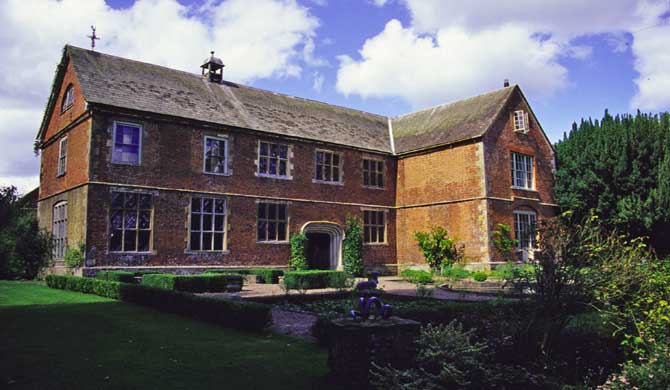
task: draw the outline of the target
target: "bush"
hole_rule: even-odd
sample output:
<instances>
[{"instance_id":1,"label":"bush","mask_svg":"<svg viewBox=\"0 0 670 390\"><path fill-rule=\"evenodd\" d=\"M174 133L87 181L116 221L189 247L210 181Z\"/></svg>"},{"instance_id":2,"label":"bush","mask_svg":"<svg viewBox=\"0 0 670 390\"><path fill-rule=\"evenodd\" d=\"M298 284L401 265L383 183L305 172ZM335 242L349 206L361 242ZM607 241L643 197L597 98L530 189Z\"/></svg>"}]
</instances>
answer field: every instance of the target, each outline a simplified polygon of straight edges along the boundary
<instances>
[{"instance_id":1,"label":"bush","mask_svg":"<svg viewBox=\"0 0 670 390\"><path fill-rule=\"evenodd\" d=\"M225 292L240 291L243 284L243 278L241 275L227 274L212 274L190 275L156 274L147 274L142 277L141 285L148 287L159 288L168 290L185 291L194 293L213 292Z\"/></svg>"},{"instance_id":2,"label":"bush","mask_svg":"<svg viewBox=\"0 0 670 390\"><path fill-rule=\"evenodd\" d=\"M82 244L75 248L68 247L65 252L63 258L64 263L66 267L71 269L73 268L77 268L81 267L84 263L85 259L85 246Z\"/></svg>"},{"instance_id":3,"label":"bush","mask_svg":"<svg viewBox=\"0 0 670 390\"><path fill-rule=\"evenodd\" d=\"M289 267L293 270L307 270L308 266L306 254L306 247L307 237L305 233L301 232L291 236L290 241L290 246L291 252L289 262Z\"/></svg>"},{"instance_id":4,"label":"bush","mask_svg":"<svg viewBox=\"0 0 670 390\"><path fill-rule=\"evenodd\" d=\"M443 268L441 274L443 276L453 280L461 280L466 279L470 277L472 273L461 266L455 265L451 265L453 266Z\"/></svg>"},{"instance_id":5,"label":"bush","mask_svg":"<svg viewBox=\"0 0 670 390\"><path fill-rule=\"evenodd\" d=\"M613 374L610 378L601 388L604 390L619 390L634 389L645 390L670 389L670 347L666 344L655 345L649 354L649 358L637 362L629 361L624 364L621 374Z\"/></svg>"},{"instance_id":6,"label":"bush","mask_svg":"<svg viewBox=\"0 0 670 390\"><path fill-rule=\"evenodd\" d=\"M496 278L507 281L512 281L524 277L532 277L534 270L534 266L529 264L521 264L507 263L505 264L499 265L491 271L490 276Z\"/></svg>"},{"instance_id":7,"label":"bush","mask_svg":"<svg viewBox=\"0 0 670 390\"><path fill-rule=\"evenodd\" d=\"M135 273L126 271L100 271L96 273L96 278L100 279L120 282L125 283L135 283Z\"/></svg>"},{"instance_id":8,"label":"bush","mask_svg":"<svg viewBox=\"0 0 670 390\"><path fill-rule=\"evenodd\" d=\"M57 275L47 275L45 279L48 287L98 295L101 296L116 299L120 299L121 295L121 283L113 281L91 278Z\"/></svg>"},{"instance_id":9,"label":"bush","mask_svg":"<svg viewBox=\"0 0 670 390\"><path fill-rule=\"evenodd\" d=\"M352 276L363 276L364 268L362 257L362 233L360 220L354 217L347 216L346 220L345 237L343 244L343 266L346 273Z\"/></svg>"},{"instance_id":10,"label":"bush","mask_svg":"<svg viewBox=\"0 0 670 390\"><path fill-rule=\"evenodd\" d=\"M438 271L459 261L463 258L463 247L457 247L455 238L449 237L446 229L439 226L432 226L430 232L415 232L415 238L420 249L424 257L426 262L433 271Z\"/></svg>"},{"instance_id":11,"label":"bush","mask_svg":"<svg viewBox=\"0 0 670 390\"><path fill-rule=\"evenodd\" d=\"M341 271L327 270L309 270L305 271L292 271L284 273L284 283L287 289L292 290L320 289L323 288L337 288L339 289L347 287L347 274Z\"/></svg>"},{"instance_id":12,"label":"bush","mask_svg":"<svg viewBox=\"0 0 670 390\"><path fill-rule=\"evenodd\" d=\"M510 262L514 260L514 253L515 249L519 242L511 237L511 227L508 225L503 223L499 223L493 233L493 243L494 247L503 260L507 262Z\"/></svg>"},{"instance_id":13,"label":"bush","mask_svg":"<svg viewBox=\"0 0 670 390\"><path fill-rule=\"evenodd\" d=\"M223 326L249 331L262 331L269 323L271 319L271 306L252 302L243 302L197 296L189 293L175 291L91 278L83 278L71 276L48 275L46 279L47 285L52 288L69 290L99 295L155 308L159 310L216 323Z\"/></svg>"},{"instance_id":14,"label":"bush","mask_svg":"<svg viewBox=\"0 0 670 390\"><path fill-rule=\"evenodd\" d=\"M474 280L478 282L483 282L487 280L488 278L488 276L486 272L480 271L476 271L478 272L474 272L473 277Z\"/></svg>"},{"instance_id":15,"label":"bush","mask_svg":"<svg viewBox=\"0 0 670 390\"><path fill-rule=\"evenodd\" d=\"M402 278L412 283L419 284L429 284L434 282L433 276L430 272L422 270L406 269L399 274Z\"/></svg>"}]
</instances>

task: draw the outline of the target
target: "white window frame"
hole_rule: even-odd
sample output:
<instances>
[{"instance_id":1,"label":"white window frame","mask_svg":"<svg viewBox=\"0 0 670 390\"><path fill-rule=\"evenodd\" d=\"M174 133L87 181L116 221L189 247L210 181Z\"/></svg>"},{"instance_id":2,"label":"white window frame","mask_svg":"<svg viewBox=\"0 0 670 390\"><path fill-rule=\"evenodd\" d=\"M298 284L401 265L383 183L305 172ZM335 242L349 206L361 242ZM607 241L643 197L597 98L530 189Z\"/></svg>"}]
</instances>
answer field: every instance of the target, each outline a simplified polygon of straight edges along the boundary
<instances>
[{"instance_id":1,"label":"white window frame","mask_svg":"<svg viewBox=\"0 0 670 390\"><path fill-rule=\"evenodd\" d=\"M517 245L516 250L519 251L524 252L524 260L528 260L528 257L537 246L537 237L530 237L528 241L528 246L522 246L523 240L521 236L524 233L521 224L521 218L526 217L528 218L529 225L532 229L532 223L534 220L535 224L534 229L536 233L537 221L537 214L535 211L519 210L513 211L514 221L514 234L517 241Z\"/></svg>"},{"instance_id":2,"label":"white window frame","mask_svg":"<svg viewBox=\"0 0 670 390\"><path fill-rule=\"evenodd\" d=\"M370 158L364 157L362 160L363 186L366 188L379 189L384 189L386 180L384 173L386 168L385 160L376 158ZM368 175L368 182L371 182L371 175L377 175L381 174L382 180L382 185L376 184L378 185L365 184L366 171ZM370 169L370 162L375 162L375 170ZM368 170L365 169L365 162L368 161ZM379 163L381 163L382 170L378 172Z\"/></svg>"},{"instance_id":3,"label":"white window frame","mask_svg":"<svg viewBox=\"0 0 670 390\"><path fill-rule=\"evenodd\" d=\"M256 223L255 228L256 242L260 244L285 244L289 242L290 224L290 208L288 202L260 200L256 202ZM272 222L277 223L285 223L285 240L280 240L276 239L272 240L267 239L261 240L258 234L259 225L261 221L268 223ZM266 206L266 217L262 220L259 217L258 212L260 205L268 205L273 204L285 207L285 220L275 219L268 218L269 206ZM266 238L269 229L266 224ZM278 237L278 228L276 231Z\"/></svg>"},{"instance_id":4,"label":"white window frame","mask_svg":"<svg viewBox=\"0 0 670 390\"><path fill-rule=\"evenodd\" d=\"M362 209L363 213L363 245L388 245L388 210L372 209ZM383 228L383 241L375 240L377 241L365 241L365 232L367 228L372 228L376 229ZM365 224L365 213L369 212L380 213L384 218L383 225L378 223L373 224L369 223ZM375 235L378 237L378 234ZM378 232L378 230L375 231Z\"/></svg>"},{"instance_id":5,"label":"white window frame","mask_svg":"<svg viewBox=\"0 0 670 390\"><path fill-rule=\"evenodd\" d=\"M57 177L64 176L67 170L67 151L68 139L69 138L65 137L60 140L59 145L59 150L57 170Z\"/></svg>"},{"instance_id":6,"label":"white window frame","mask_svg":"<svg viewBox=\"0 0 670 390\"><path fill-rule=\"evenodd\" d=\"M336 185L343 185L343 167L344 163L342 154L331 150L323 149L316 149L314 155L314 173L313 182L316 183ZM324 168L324 170L326 166L325 161L325 155L330 154L331 161L330 166L330 174L331 180L324 179L325 175L324 174L326 170L322 171L322 179L317 179L318 161L318 154L323 152L324 156L323 164L321 164ZM334 156L338 156L338 163L337 168L338 172L338 176L337 180L333 180L333 169L335 166L333 163Z\"/></svg>"},{"instance_id":7,"label":"white window frame","mask_svg":"<svg viewBox=\"0 0 670 390\"><path fill-rule=\"evenodd\" d=\"M512 188L527 190L535 190L535 165L534 156L512 151L510 155L511 160L510 169L511 167ZM516 157L520 155L521 162L521 166L519 166L519 162ZM517 185L519 181L523 182L522 186Z\"/></svg>"},{"instance_id":8,"label":"white window frame","mask_svg":"<svg viewBox=\"0 0 670 390\"><path fill-rule=\"evenodd\" d=\"M155 227L154 223L155 201L155 195L151 193L131 191L115 190L110 192L110 201L108 215L108 234L107 238L108 244L108 253L129 254L149 254L153 253L154 234ZM125 196L132 193L138 197L137 204L135 209L136 213L136 225L134 229L126 229L125 224L125 217L126 211L132 210L125 207ZM122 211L121 224L121 250L111 250L111 238L113 230L119 230L112 227L112 211L117 210ZM135 250L124 250L125 234L126 230L135 230ZM149 231L149 235L148 250L138 250L139 245L139 231ZM143 210L150 210L149 224L149 228L141 229L139 225L140 221L139 214ZM111 200L114 192L123 194L123 208L113 208ZM139 207L139 197L143 195L149 195L151 198L151 209L143 209Z\"/></svg>"},{"instance_id":9,"label":"white window frame","mask_svg":"<svg viewBox=\"0 0 670 390\"><path fill-rule=\"evenodd\" d=\"M228 164L229 166L229 140L227 136L218 135L216 136L205 135L203 141L203 173L205 174L216 175L227 176L229 171ZM225 142L224 153L224 170L222 173L216 172L210 172L206 170L207 154L207 140L210 139Z\"/></svg>"},{"instance_id":10,"label":"white window frame","mask_svg":"<svg viewBox=\"0 0 670 390\"><path fill-rule=\"evenodd\" d=\"M258 140L257 147L257 165L255 175L261 177L288 180L292 179L290 172L291 172L291 145L289 144L278 142ZM277 174L273 174L269 173L270 161L270 157L269 155L272 145L282 146L286 147L286 159L284 159L277 155ZM267 167L268 173L260 173L261 165L261 158L267 159ZM281 161L286 161L286 175L279 175L279 167ZM268 156L261 156L261 144L266 143L268 146Z\"/></svg>"},{"instance_id":11,"label":"white window frame","mask_svg":"<svg viewBox=\"0 0 670 390\"><path fill-rule=\"evenodd\" d=\"M74 100L74 91L73 84L68 84L65 91L62 100L63 98L61 105L61 113L63 113L73 106Z\"/></svg>"},{"instance_id":12,"label":"white window frame","mask_svg":"<svg viewBox=\"0 0 670 390\"><path fill-rule=\"evenodd\" d=\"M516 132L527 133L529 129L529 125L528 120L529 120L528 115L524 110L516 110L513 115L514 123L514 129Z\"/></svg>"},{"instance_id":13,"label":"white window frame","mask_svg":"<svg viewBox=\"0 0 670 390\"><path fill-rule=\"evenodd\" d=\"M194 195L190 197L188 220L188 233L187 252L192 253L228 253L228 247L227 243L228 237L228 201L226 197L206 196ZM196 212L196 213L200 219L200 230L194 231L192 229L192 220L194 213L192 209L193 205L193 200L196 198L200 198L201 206L200 212ZM208 250L203 249L203 235L208 232L212 234L212 244ZM214 249L214 234L223 234L222 249ZM203 230L204 215L208 214L212 216L212 223L211 230ZM216 216L223 216L223 231L215 231L215 224ZM198 233L200 242L199 245L199 249L192 249L192 233ZM212 212L210 213L204 212L203 205L204 199L210 199L212 202ZM223 201L223 213L216 213L216 200Z\"/></svg>"},{"instance_id":14,"label":"white window frame","mask_svg":"<svg viewBox=\"0 0 670 390\"><path fill-rule=\"evenodd\" d=\"M52 206L52 227L53 249L53 257L57 260L62 260L67 249L68 206L68 201L60 201Z\"/></svg>"},{"instance_id":15,"label":"white window frame","mask_svg":"<svg viewBox=\"0 0 670 390\"><path fill-rule=\"evenodd\" d=\"M137 166L141 166L142 158L143 131L143 126L135 123L117 121L113 122L112 147L112 151L110 160L112 164L123 165ZM138 141L138 159L137 163L133 163L120 161L114 161L114 157L116 145L116 140L117 126L119 125L137 127L139 132Z\"/></svg>"}]
</instances>

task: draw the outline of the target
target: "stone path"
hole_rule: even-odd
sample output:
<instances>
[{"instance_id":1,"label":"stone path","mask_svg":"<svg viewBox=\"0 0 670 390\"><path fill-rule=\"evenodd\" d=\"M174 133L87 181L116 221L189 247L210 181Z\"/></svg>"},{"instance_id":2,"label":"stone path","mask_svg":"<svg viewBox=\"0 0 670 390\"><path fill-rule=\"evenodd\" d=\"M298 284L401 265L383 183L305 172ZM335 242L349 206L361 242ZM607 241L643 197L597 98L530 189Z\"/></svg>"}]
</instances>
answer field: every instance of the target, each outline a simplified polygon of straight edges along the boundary
<instances>
[{"instance_id":1,"label":"stone path","mask_svg":"<svg viewBox=\"0 0 670 390\"><path fill-rule=\"evenodd\" d=\"M275 333L288 335L305 339L309 341L317 341L311 334L311 329L316 322L318 316L302 313L300 313L273 308L272 311L272 322L270 329Z\"/></svg>"}]
</instances>

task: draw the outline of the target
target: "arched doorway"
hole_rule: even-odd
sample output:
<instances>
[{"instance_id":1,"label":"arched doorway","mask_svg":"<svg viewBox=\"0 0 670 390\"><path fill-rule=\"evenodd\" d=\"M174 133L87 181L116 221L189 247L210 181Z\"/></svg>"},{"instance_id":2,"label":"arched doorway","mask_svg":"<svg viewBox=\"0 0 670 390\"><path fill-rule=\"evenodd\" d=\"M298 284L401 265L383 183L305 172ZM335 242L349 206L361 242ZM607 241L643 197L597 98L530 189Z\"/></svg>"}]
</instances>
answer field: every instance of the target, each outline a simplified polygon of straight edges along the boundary
<instances>
[{"instance_id":1,"label":"arched doorway","mask_svg":"<svg viewBox=\"0 0 670 390\"><path fill-rule=\"evenodd\" d=\"M308 222L303 225L301 230L307 237L306 250L308 265L310 269L342 269L342 243L344 234L340 226L332 222L327 222L320 221L316 222Z\"/></svg>"}]
</instances>

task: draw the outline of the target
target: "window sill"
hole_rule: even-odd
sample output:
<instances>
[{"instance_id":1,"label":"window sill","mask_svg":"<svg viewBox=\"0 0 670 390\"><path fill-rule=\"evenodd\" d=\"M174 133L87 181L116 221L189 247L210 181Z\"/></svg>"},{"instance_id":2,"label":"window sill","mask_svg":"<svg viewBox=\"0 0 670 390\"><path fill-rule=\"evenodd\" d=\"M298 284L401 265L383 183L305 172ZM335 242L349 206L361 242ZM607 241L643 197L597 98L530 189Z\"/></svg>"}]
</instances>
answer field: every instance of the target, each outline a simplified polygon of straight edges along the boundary
<instances>
[{"instance_id":1,"label":"window sill","mask_svg":"<svg viewBox=\"0 0 670 390\"><path fill-rule=\"evenodd\" d=\"M214 251L205 251L189 250L185 250L184 253L188 255L226 255L230 254L230 250Z\"/></svg>"},{"instance_id":2,"label":"window sill","mask_svg":"<svg viewBox=\"0 0 670 390\"><path fill-rule=\"evenodd\" d=\"M70 104L70 105L61 110L60 115L62 115L66 113L68 111L73 107L73 104Z\"/></svg>"},{"instance_id":3,"label":"window sill","mask_svg":"<svg viewBox=\"0 0 670 390\"><path fill-rule=\"evenodd\" d=\"M207 175L218 176L223 176L225 177L232 176L232 173L227 172L223 173L208 172L204 171L203 170L203 174Z\"/></svg>"},{"instance_id":4,"label":"window sill","mask_svg":"<svg viewBox=\"0 0 670 390\"><path fill-rule=\"evenodd\" d=\"M539 193L538 192L536 189L532 188L528 188L513 186L510 187L514 190L519 190L523 191Z\"/></svg>"},{"instance_id":5,"label":"window sill","mask_svg":"<svg viewBox=\"0 0 670 390\"><path fill-rule=\"evenodd\" d=\"M363 188L367 189L376 190L383 190L387 189L385 187L373 186L369 186L363 185Z\"/></svg>"},{"instance_id":6,"label":"window sill","mask_svg":"<svg viewBox=\"0 0 670 390\"><path fill-rule=\"evenodd\" d=\"M156 251L107 251L107 254L112 255L145 255L143 256L150 255L156 255Z\"/></svg>"},{"instance_id":7,"label":"window sill","mask_svg":"<svg viewBox=\"0 0 670 390\"><path fill-rule=\"evenodd\" d=\"M344 186L344 182L340 181L328 181L324 180L312 179L312 182L316 184L322 184L331 185Z\"/></svg>"},{"instance_id":8,"label":"window sill","mask_svg":"<svg viewBox=\"0 0 670 390\"><path fill-rule=\"evenodd\" d=\"M278 245L284 245L289 244L289 241L256 241L257 244L261 244Z\"/></svg>"},{"instance_id":9,"label":"window sill","mask_svg":"<svg viewBox=\"0 0 670 390\"><path fill-rule=\"evenodd\" d=\"M387 246L390 244L386 242L383 243L363 243L364 246Z\"/></svg>"},{"instance_id":10,"label":"window sill","mask_svg":"<svg viewBox=\"0 0 670 390\"><path fill-rule=\"evenodd\" d=\"M56 178L61 178L65 176L67 172L63 172L65 173L58 174L57 173Z\"/></svg>"},{"instance_id":11,"label":"window sill","mask_svg":"<svg viewBox=\"0 0 670 390\"><path fill-rule=\"evenodd\" d=\"M142 164L138 163L133 163L121 162L111 161L111 164L117 165L130 166L139 166Z\"/></svg>"},{"instance_id":12,"label":"window sill","mask_svg":"<svg viewBox=\"0 0 670 390\"><path fill-rule=\"evenodd\" d=\"M255 176L261 178L265 178L281 180L291 180L294 179L290 176L286 176L272 175L255 173Z\"/></svg>"}]
</instances>

